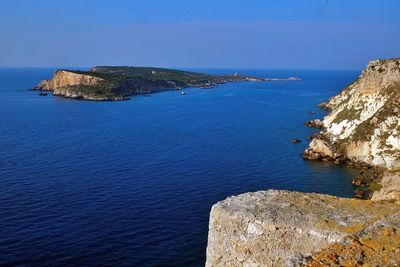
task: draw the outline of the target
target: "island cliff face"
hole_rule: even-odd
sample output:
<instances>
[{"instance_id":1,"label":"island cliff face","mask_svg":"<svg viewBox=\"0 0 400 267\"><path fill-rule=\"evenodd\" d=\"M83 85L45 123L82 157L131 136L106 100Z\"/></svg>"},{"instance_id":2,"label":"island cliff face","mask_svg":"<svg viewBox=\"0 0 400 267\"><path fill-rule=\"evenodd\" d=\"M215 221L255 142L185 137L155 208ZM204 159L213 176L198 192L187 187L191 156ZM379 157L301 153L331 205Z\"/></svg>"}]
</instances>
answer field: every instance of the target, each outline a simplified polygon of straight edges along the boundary
<instances>
[{"instance_id":1,"label":"island cliff face","mask_svg":"<svg viewBox=\"0 0 400 267\"><path fill-rule=\"evenodd\" d=\"M334 160L337 164L342 162L367 168L374 167L385 170L379 187L370 200L345 199L326 195L270 190L230 197L212 206L210 217L206 266L400 266L400 175L399 171L400 167L400 59L371 61L359 78L340 93L320 106L331 111L322 121L312 121L306 125L321 128L321 132L315 135L304 155L307 159Z\"/></svg>"},{"instance_id":2,"label":"island cliff face","mask_svg":"<svg viewBox=\"0 0 400 267\"><path fill-rule=\"evenodd\" d=\"M103 81L103 79L87 75L75 73L68 71L63 70L59 70L55 72L54 77L50 80L44 80L39 83L38 87L39 87L44 90L48 90L57 89L66 86L75 86L82 85L86 86L95 85L102 81Z\"/></svg>"},{"instance_id":3,"label":"island cliff face","mask_svg":"<svg viewBox=\"0 0 400 267\"><path fill-rule=\"evenodd\" d=\"M82 93L78 90L79 87L88 86L94 86L104 81L103 79L89 75L81 74L65 70L57 70L51 80L42 80L34 89L49 91L53 91L53 94L73 98L86 98L90 99L91 97L90 95L86 95Z\"/></svg>"},{"instance_id":4,"label":"island cliff face","mask_svg":"<svg viewBox=\"0 0 400 267\"><path fill-rule=\"evenodd\" d=\"M329 114L324 118L323 123L325 130L314 138L305 152L305 157L312 159L324 159L341 161L348 161L395 170L400 170L400 59L393 59L389 60L378 60L370 62L357 80L346 88L342 92L321 105L331 110Z\"/></svg>"}]
</instances>

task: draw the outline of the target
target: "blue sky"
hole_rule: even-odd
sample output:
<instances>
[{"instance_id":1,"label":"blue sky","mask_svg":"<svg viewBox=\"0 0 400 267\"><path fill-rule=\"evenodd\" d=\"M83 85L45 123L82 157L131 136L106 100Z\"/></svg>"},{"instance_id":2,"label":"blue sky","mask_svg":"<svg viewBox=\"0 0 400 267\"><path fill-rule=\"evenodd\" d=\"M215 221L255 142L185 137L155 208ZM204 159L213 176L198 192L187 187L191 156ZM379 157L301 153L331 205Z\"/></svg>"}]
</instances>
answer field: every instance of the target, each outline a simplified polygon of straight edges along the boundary
<instances>
[{"instance_id":1,"label":"blue sky","mask_svg":"<svg viewBox=\"0 0 400 267\"><path fill-rule=\"evenodd\" d=\"M56 0L0 0L0 66L58 66L129 65L175 67L195 67L270 68L359 69L366 65L369 60L380 58L400 57L400 1L396 0L222 0L112 0Z\"/></svg>"}]
</instances>

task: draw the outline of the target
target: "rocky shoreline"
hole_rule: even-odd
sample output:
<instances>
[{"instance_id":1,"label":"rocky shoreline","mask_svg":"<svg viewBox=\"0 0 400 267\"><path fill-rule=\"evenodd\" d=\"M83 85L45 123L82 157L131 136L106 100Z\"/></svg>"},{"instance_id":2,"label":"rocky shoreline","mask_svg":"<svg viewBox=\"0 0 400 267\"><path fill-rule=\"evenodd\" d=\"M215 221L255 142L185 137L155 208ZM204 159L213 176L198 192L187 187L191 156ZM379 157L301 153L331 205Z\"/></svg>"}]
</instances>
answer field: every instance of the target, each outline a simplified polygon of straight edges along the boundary
<instances>
[{"instance_id":1,"label":"rocky shoreline","mask_svg":"<svg viewBox=\"0 0 400 267\"><path fill-rule=\"evenodd\" d=\"M214 205L210 213L209 234L206 266L400 266L400 100L400 59L371 61L358 79L333 98L318 106L329 112L323 121L318 119L306 122L306 126L319 129L302 156L308 160L332 161L338 164L346 164L359 168L360 176L353 178L353 185L358 187L355 197L368 200L361 200L341 198L326 195L272 190L249 193L231 197Z\"/></svg>"},{"instance_id":2,"label":"rocky shoreline","mask_svg":"<svg viewBox=\"0 0 400 267\"><path fill-rule=\"evenodd\" d=\"M397 100L400 95L400 59L393 59L389 60L372 61L361 74L359 78L336 96L318 105L328 112L323 121L318 119L305 123L310 127L315 127L321 130L319 133L315 134L309 146L302 155L306 159L313 160L332 161L338 164L343 163L357 168L373 170L374 175L368 177L369 183L363 187L372 185L370 189L360 188L356 189L356 196L367 195L371 199L373 192L381 189L381 180L388 175L386 170L395 173L400 171L400 123L400 104ZM396 188L400 195L400 185Z\"/></svg>"}]
</instances>

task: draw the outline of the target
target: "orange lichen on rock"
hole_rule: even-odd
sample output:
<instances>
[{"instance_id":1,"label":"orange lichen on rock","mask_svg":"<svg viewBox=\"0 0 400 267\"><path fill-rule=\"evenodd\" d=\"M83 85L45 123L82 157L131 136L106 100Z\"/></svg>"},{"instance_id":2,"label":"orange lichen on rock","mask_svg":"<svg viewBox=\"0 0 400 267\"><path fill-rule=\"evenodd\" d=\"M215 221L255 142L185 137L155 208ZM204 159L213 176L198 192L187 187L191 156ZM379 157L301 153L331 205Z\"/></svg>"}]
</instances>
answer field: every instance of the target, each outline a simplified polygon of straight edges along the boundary
<instances>
[{"instance_id":1,"label":"orange lichen on rock","mask_svg":"<svg viewBox=\"0 0 400 267\"><path fill-rule=\"evenodd\" d=\"M393 266L400 265L400 205L392 202L350 199L312 193L306 193L272 190L248 193L228 198L214 205L212 209L210 219L206 266L323 266Z\"/></svg>"},{"instance_id":2,"label":"orange lichen on rock","mask_svg":"<svg viewBox=\"0 0 400 267\"><path fill-rule=\"evenodd\" d=\"M399 225L385 225L386 223L375 225L368 229L363 231L356 235L347 237L339 243L334 243L329 245L325 248L308 258L307 266L311 267L324 266L396 266L400 265L400 229Z\"/></svg>"}]
</instances>

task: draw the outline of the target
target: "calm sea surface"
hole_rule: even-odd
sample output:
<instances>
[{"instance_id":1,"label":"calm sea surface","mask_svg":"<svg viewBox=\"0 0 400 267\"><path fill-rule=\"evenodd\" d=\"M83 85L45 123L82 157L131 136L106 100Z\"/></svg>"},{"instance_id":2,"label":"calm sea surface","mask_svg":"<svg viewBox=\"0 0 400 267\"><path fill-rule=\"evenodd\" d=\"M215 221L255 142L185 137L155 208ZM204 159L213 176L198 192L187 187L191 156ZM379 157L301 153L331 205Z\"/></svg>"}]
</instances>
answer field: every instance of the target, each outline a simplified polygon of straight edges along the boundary
<instances>
[{"instance_id":1,"label":"calm sea surface","mask_svg":"<svg viewBox=\"0 0 400 267\"><path fill-rule=\"evenodd\" d=\"M231 195L273 188L325 193L348 197L352 195L351 179L356 170L328 163L304 161L300 156L308 143L307 139L314 131L303 126L303 121L324 115L316 109L316 104L335 94L359 75L354 71L295 71L241 70L240 73L265 77L281 77L294 76L303 77L304 81L288 82L228 83L211 90L187 89L185 97L175 90L146 96L137 96L128 101L118 102L87 102L50 96L40 97L36 91L29 91L39 80L51 77L53 69L0 69L0 265L95 266L199 266L204 265L209 213L212 204ZM215 73L232 73L237 70L206 70ZM291 144L294 137L304 141L299 144ZM309 115L308 111L316 111L317 115Z\"/></svg>"}]
</instances>

